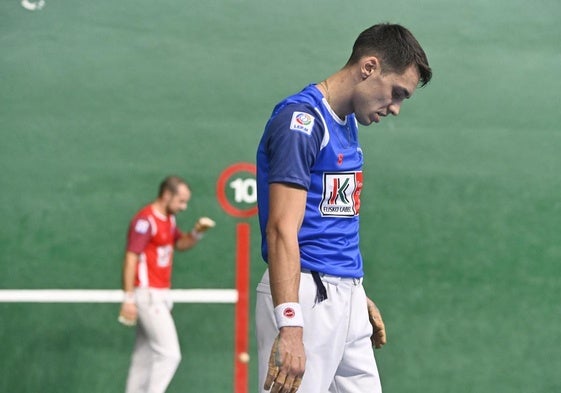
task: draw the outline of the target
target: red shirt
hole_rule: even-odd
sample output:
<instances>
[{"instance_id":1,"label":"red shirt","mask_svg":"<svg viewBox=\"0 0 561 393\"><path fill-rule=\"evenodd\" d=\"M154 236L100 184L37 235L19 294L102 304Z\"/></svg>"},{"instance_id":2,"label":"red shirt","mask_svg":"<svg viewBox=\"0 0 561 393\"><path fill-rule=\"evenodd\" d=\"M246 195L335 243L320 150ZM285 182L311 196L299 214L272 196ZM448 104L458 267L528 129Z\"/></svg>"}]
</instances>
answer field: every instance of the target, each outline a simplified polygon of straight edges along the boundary
<instances>
[{"instance_id":1,"label":"red shirt","mask_svg":"<svg viewBox=\"0 0 561 393\"><path fill-rule=\"evenodd\" d=\"M135 287L149 288L171 288L171 276L173 259L174 245L181 235L181 232L177 229L174 215L164 215L158 212L150 204L141 209L132 220L130 224L128 233L127 250L139 255L139 262L136 270Z\"/></svg>"}]
</instances>

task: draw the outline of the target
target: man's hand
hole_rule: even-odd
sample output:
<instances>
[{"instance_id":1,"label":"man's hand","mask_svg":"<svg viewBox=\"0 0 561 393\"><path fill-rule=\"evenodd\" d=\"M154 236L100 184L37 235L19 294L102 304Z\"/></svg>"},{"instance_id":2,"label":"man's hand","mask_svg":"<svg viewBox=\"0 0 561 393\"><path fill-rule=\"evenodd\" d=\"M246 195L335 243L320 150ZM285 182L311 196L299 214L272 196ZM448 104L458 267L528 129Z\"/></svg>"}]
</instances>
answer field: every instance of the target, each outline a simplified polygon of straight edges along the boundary
<instances>
[{"instance_id":1,"label":"man's hand","mask_svg":"<svg viewBox=\"0 0 561 393\"><path fill-rule=\"evenodd\" d=\"M135 302L126 301L122 304L118 320L118 321L124 325L128 326L132 326L136 325L137 319L137 308Z\"/></svg>"},{"instance_id":2,"label":"man's hand","mask_svg":"<svg viewBox=\"0 0 561 393\"><path fill-rule=\"evenodd\" d=\"M301 383L305 368L306 359L303 342L303 327L283 327L273 344L268 365L268 371L264 387L265 391L270 389L271 393L295 393L298 389Z\"/></svg>"},{"instance_id":3,"label":"man's hand","mask_svg":"<svg viewBox=\"0 0 561 393\"><path fill-rule=\"evenodd\" d=\"M372 345L376 348L381 348L386 342L386 335L385 326L381 314L379 310L373 301L367 297L367 306L369 317L370 322L373 328L373 334L371 337Z\"/></svg>"},{"instance_id":4,"label":"man's hand","mask_svg":"<svg viewBox=\"0 0 561 393\"><path fill-rule=\"evenodd\" d=\"M207 217L202 217L198 219L193 228L190 232L185 234L178 239L175 244L175 248L180 251L184 251L189 249L195 246L203 237L208 230L217 224L211 219Z\"/></svg>"},{"instance_id":5,"label":"man's hand","mask_svg":"<svg viewBox=\"0 0 561 393\"><path fill-rule=\"evenodd\" d=\"M194 229L197 233L201 234L205 232L210 228L214 227L215 225L215 221L207 217L203 217L199 218L194 227Z\"/></svg>"}]
</instances>

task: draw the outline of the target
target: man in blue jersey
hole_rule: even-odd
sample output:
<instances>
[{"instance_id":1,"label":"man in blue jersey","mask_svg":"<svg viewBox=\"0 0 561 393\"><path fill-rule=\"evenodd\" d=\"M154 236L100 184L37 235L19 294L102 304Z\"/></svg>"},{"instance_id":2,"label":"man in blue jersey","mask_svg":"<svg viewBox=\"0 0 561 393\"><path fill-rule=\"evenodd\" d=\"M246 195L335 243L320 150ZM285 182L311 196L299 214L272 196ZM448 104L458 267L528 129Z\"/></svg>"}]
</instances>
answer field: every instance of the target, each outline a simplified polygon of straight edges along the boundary
<instances>
[{"instance_id":1,"label":"man in blue jersey","mask_svg":"<svg viewBox=\"0 0 561 393\"><path fill-rule=\"evenodd\" d=\"M388 115L398 116L403 101L411 97L418 86L424 86L430 81L432 74L425 52L410 31L399 25L379 23L361 33L355 42L350 58L343 68L318 84L311 84L298 93L283 100L275 107L266 127L257 151L257 180L259 215L262 237L262 254L268 268L257 288L256 313L260 391L283 392L326 393L382 392L372 346L381 347L385 342L385 328L377 307L366 295L362 285L363 263L359 247L359 217L363 159L358 139L358 123L366 126Z\"/></svg>"}]
</instances>

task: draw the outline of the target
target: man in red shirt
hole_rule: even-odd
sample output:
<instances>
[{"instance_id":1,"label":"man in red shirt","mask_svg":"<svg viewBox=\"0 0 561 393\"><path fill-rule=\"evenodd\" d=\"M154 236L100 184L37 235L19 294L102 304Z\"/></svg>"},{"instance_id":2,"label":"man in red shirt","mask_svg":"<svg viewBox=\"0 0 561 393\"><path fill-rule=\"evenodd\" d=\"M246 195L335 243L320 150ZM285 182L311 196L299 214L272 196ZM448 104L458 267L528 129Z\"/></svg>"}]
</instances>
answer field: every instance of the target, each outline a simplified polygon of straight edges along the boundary
<instances>
[{"instance_id":1,"label":"man in red shirt","mask_svg":"<svg viewBox=\"0 0 561 393\"><path fill-rule=\"evenodd\" d=\"M140 210L133 218L129 227L126 251L123 267L123 288L125 296L119 315L119 322L131 326L136 324L136 340L128 375L126 393L164 393L173 376L181 359L179 343L175 326L171 313L172 305L170 294L172 266L174 249L182 251L189 249L196 245L205 231L214 225L213 221L205 217L200 218L191 232L183 233L176 227L175 214L186 209L191 196L191 192L186 182L177 176L169 176L161 182L157 199Z\"/></svg>"}]
</instances>

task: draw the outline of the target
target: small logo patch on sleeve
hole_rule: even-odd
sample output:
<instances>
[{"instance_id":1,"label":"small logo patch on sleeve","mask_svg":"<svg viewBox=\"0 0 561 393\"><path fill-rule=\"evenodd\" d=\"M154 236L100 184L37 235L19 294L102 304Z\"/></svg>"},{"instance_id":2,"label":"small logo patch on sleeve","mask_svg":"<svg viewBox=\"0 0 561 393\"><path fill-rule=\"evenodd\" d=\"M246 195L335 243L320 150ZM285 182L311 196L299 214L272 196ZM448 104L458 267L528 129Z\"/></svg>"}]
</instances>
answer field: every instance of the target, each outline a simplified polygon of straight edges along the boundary
<instances>
[{"instance_id":1,"label":"small logo patch on sleeve","mask_svg":"<svg viewBox=\"0 0 561 393\"><path fill-rule=\"evenodd\" d=\"M295 111L292 116L290 127L291 130L298 131L302 132L308 135L310 135L312 131L314 124L315 118L309 114L304 112Z\"/></svg>"},{"instance_id":2,"label":"small logo patch on sleeve","mask_svg":"<svg viewBox=\"0 0 561 393\"><path fill-rule=\"evenodd\" d=\"M143 219L139 219L136 223L135 228L135 230L137 233L144 234L147 232L150 226L150 224L147 220Z\"/></svg>"}]
</instances>

